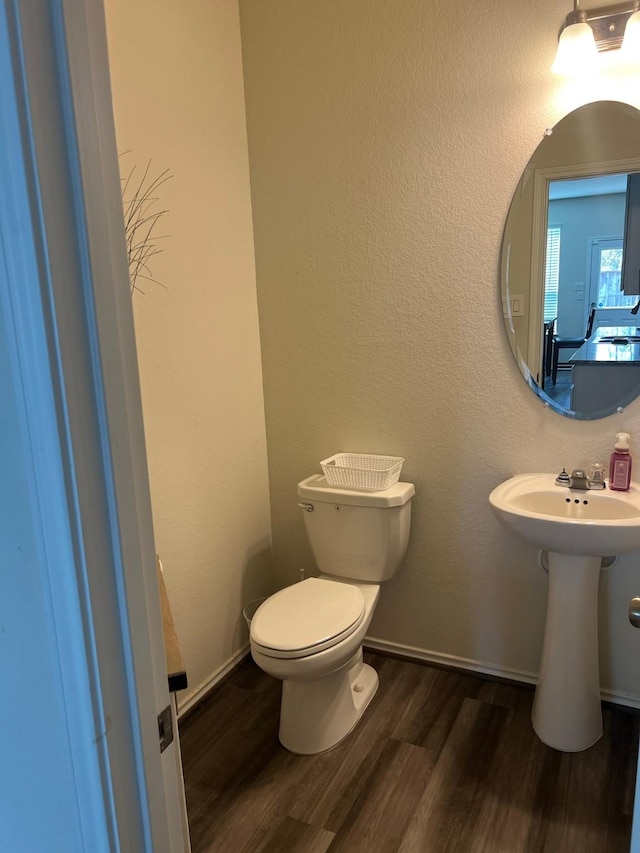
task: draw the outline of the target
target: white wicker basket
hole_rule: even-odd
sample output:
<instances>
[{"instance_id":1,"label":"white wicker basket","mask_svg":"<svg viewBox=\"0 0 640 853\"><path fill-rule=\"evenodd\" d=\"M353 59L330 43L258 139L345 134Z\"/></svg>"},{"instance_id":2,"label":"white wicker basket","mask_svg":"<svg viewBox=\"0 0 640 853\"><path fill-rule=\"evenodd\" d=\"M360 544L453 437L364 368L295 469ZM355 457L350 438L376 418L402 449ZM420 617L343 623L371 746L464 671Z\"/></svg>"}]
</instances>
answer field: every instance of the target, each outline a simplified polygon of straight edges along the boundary
<instances>
[{"instance_id":1,"label":"white wicker basket","mask_svg":"<svg viewBox=\"0 0 640 853\"><path fill-rule=\"evenodd\" d=\"M404 459L400 457L347 453L340 453L320 462L322 469L328 484L345 488L379 491L387 489L398 482Z\"/></svg>"}]
</instances>

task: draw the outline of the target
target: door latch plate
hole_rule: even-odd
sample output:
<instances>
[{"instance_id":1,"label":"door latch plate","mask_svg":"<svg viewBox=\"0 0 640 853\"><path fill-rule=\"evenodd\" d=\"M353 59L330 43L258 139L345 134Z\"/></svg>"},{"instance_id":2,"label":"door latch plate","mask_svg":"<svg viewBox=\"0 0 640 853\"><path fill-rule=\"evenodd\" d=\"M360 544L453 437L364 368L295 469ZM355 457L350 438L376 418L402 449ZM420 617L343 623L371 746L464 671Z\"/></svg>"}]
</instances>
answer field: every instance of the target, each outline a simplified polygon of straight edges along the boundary
<instances>
[{"instance_id":1,"label":"door latch plate","mask_svg":"<svg viewBox=\"0 0 640 853\"><path fill-rule=\"evenodd\" d=\"M174 738L171 709L171 705L167 705L165 709L158 715L158 726L160 749L161 753L172 743Z\"/></svg>"}]
</instances>

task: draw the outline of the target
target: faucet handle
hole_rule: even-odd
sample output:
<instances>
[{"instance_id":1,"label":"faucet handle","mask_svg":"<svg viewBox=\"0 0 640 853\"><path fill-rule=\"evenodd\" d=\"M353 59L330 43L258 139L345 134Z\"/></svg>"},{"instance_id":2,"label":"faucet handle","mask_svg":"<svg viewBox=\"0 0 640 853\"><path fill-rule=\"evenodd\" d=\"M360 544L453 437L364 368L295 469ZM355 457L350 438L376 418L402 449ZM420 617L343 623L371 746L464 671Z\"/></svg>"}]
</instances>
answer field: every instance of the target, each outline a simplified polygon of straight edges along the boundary
<instances>
[{"instance_id":1,"label":"faucet handle","mask_svg":"<svg viewBox=\"0 0 640 853\"><path fill-rule=\"evenodd\" d=\"M605 489L605 467L600 463L595 463L590 466L588 473L588 478L592 489Z\"/></svg>"}]
</instances>

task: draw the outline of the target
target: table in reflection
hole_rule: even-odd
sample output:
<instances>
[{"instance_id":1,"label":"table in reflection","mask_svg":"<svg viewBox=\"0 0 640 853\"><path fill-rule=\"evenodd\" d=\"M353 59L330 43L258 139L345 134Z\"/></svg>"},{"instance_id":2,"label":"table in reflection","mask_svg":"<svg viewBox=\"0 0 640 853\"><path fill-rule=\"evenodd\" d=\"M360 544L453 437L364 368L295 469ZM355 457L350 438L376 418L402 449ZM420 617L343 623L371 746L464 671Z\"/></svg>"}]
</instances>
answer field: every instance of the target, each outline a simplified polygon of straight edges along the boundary
<instances>
[{"instance_id":1,"label":"table in reflection","mask_svg":"<svg viewBox=\"0 0 640 853\"><path fill-rule=\"evenodd\" d=\"M630 326L597 327L592 338L584 343L570 358L568 362L572 371L571 409L576 412L587 413L610 409L626 404L635 397L640 386L640 327Z\"/></svg>"}]
</instances>

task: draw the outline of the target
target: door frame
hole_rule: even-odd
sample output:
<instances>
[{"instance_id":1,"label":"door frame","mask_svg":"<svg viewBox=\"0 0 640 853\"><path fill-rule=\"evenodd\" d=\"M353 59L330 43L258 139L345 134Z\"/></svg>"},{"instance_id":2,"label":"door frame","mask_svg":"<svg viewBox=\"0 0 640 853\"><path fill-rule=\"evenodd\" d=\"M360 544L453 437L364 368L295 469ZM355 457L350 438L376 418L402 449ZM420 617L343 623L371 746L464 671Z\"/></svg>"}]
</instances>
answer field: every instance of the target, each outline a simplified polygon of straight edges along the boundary
<instances>
[{"instance_id":1,"label":"door frame","mask_svg":"<svg viewBox=\"0 0 640 853\"><path fill-rule=\"evenodd\" d=\"M539 366L542 362L543 336L544 283L546 258L546 240L548 221L549 186L551 182L564 179L594 177L603 175L638 171L638 159L621 159L623 160L596 162L588 164L562 166L536 169L533 177L531 261L529 283L529 318L527 364Z\"/></svg>"},{"instance_id":2,"label":"door frame","mask_svg":"<svg viewBox=\"0 0 640 853\"><path fill-rule=\"evenodd\" d=\"M0 12L0 33L6 50L1 70L0 113L2 117L0 235L4 265L2 309L13 355L13 383L19 395L32 462L30 489L40 517L44 567L48 575L60 673L74 689L67 706L68 735L75 764L76 794L85 838L109 838L107 849L179 853L189 848L183 829L183 803L175 742L160 754L157 715L170 703L164 654L146 454L111 96L103 0L9 0ZM91 719L95 736L87 743L86 719Z\"/></svg>"}]
</instances>

